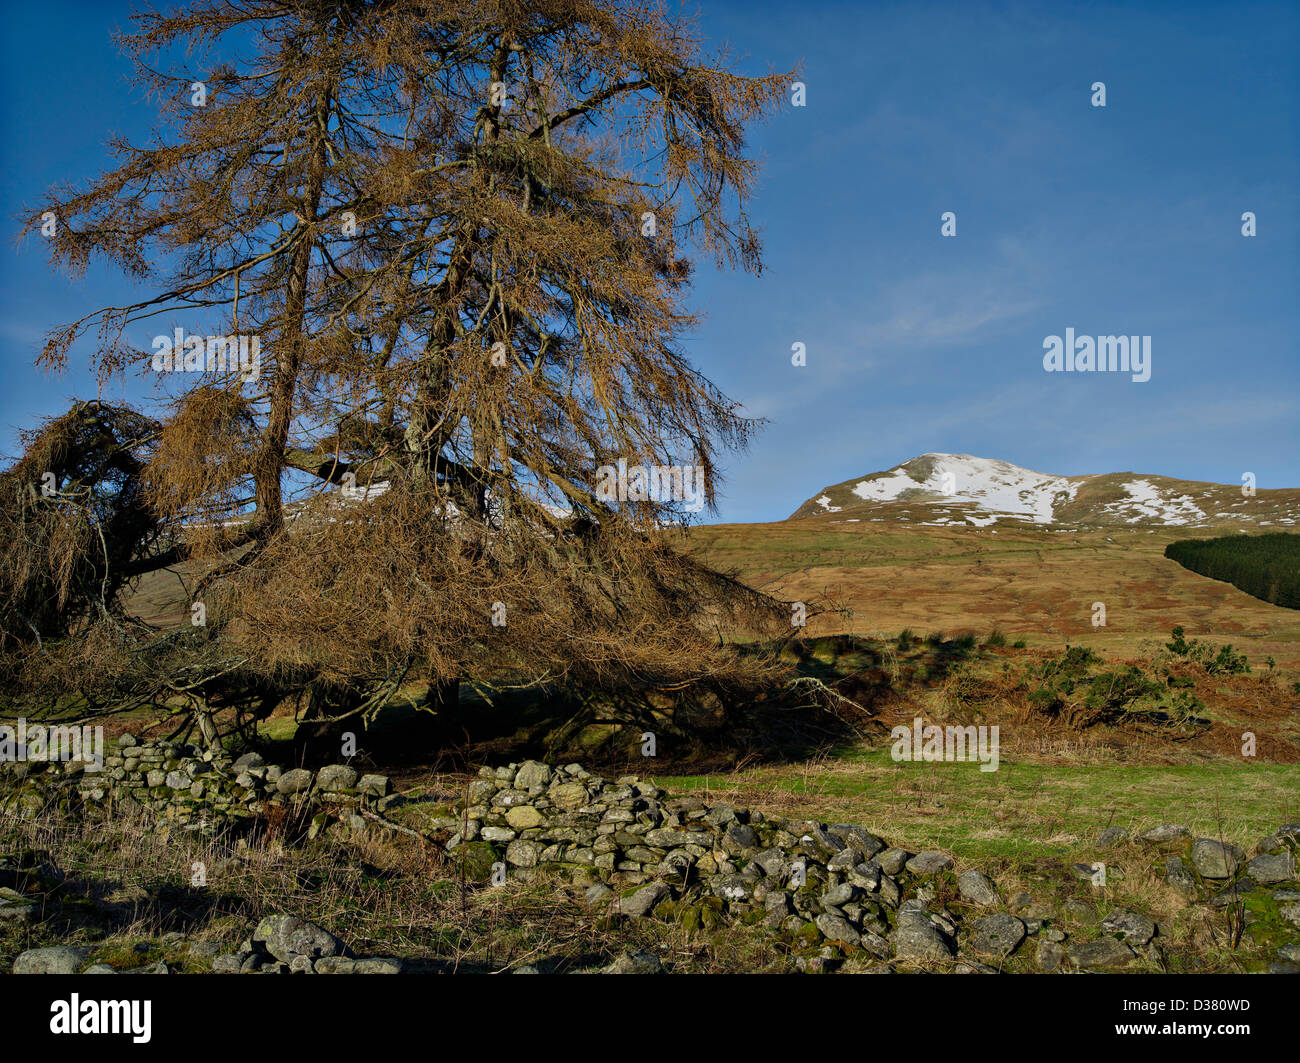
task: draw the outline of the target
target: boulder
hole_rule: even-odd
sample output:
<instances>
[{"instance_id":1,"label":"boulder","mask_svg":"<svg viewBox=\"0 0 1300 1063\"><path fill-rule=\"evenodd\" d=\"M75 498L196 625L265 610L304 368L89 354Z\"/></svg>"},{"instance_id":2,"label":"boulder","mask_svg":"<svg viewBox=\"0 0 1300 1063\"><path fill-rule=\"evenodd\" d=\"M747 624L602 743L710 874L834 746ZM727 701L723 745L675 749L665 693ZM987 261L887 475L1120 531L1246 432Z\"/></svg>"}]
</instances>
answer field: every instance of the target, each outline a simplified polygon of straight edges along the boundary
<instances>
[{"instance_id":1,"label":"boulder","mask_svg":"<svg viewBox=\"0 0 1300 1063\"><path fill-rule=\"evenodd\" d=\"M389 795L390 781L386 775L368 774L361 777L357 785L358 789L365 795L377 798L381 798Z\"/></svg>"},{"instance_id":2,"label":"boulder","mask_svg":"<svg viewBox=\"0 0 1300 1063\"><path fill-rule=\"evenodd\" d=\"M1223 880L1232 878L1242 865L1245 855L1242 850L1233 845L1208 838L1198 838L1192 845L1189 858L1196 871L1204 878Z\"/></svg>"},{"instance_id":3,"label":"boulder","mask_svg":"<svg viewBox=\"0 0 1300 1063\"><path fill-rule=\"evenodd\" d=\"M531 792L538 792L546 788L550 783L553 777L553 771L550 766L538 761L526 761L519 769L513 784L519 789Z\"/></svg>"},{"instance_id":4,"label":"boulder","mask_svg":"<svg viewBox=\"0 0 1300 1063\"><path fill-rule=\"evenodd\" d=\"M1026 938L1026 926L1019 918L1003 913L997 913L980 918L974 923L975 935L970 944L971 949L976 953L1001 958L1011 955Z\"/></svg>"},{"instance_id":5,"label":"boulder","mask_svg":"<svg viewBox=\"0 0 1300 1063\"><path fill-rule=\"evenodd\" d=\"M925 876L936 874L952 867L954 862L952 858L946 854L935 851L924 851L914 856L906 862L906 869L914 875Z\"/></svg>"},{"instance_id":6,"label":"boulder","mask_svg":"<svg viewBox=\"0 0 1300 1063\"><path fill-rule=\"evenodd\" d=\"M346 954L345 946L339 939L319 926L289 914L273 914L262 919L253 933L252 944L259 946L278 960L289 963L295 955L303 955L313 959L324 957L341 956Z\"/></svg>"},{"instance_id":7,"label":"boulder","mask_svg":"<svg viewBox=\"0 0 1300 1063\"><path fill-rule=\"evenodd\" d=\"M971 903L986 907L995 906L998 902L998 896L995 884L987 875L975 870L968 870L960 876L957 881L958 890L962 898Z\"/></svg>"},{"instance_id":8,"label":"boulder","mask_svg":"<svg viewBox=\"0 0 1300 1063\"><path fill-rule=\"evenodd\" d=\"M1120 939L1131 946L1139 948L1149 943L1156 933L1156 925L1151 919L1139 913L1118 909L1109 914L1100 924L1102 929L1108 933L1118 935Z\"/></svg>"},{"instance_id":9,"label":"boulder","mask_svg":"<svg viewBox=\"0 0 1300 1063\"><path fill-rule=\"evenodd\" d=\"M897 927L890 936L895 955L898 959L938 961L954 958L956 951L949 938L937 929L926 912L914 910L899 911Z\"/></svg>"},{"instance_id":10,"label":"boulder","mask_svg":"<svg viewBox=\"0 0 1300 1063\"><path fill-rule=\"evenodd\" d=\"M860 935L844 917L831 913L824 913L816 917L815 921L817 928L828 941L841 942L851 945L859 945Z\"/></svg>"},{"instance_id":11,"label":"boulder","mask_svg":"<svg viewBox=\"0 0 1300 1063\"><path fill-rule=\"evenodd\" d=\"M513 866L521 868L531 868L537 865L542 848L538 843L529 840L517 839L510 842L506 851L506 862Z\"/></svg>"},{"instance_id":12,"label":"boulder","mask_svg":"<svg viewBox=\"0 0 1300 1063\"><path fill-rule=\"evenodd\" d=\"M320 789L325 792L336 792L353 788L357 782L358 774L354 769L346 765L334 764L321 768L317 775L317 783Z\"/></svg>"},{"instance_id":13,"label":"boulder","mask_svg":"<svg viewBox=\"0 0 1300 1063\"><path fill-rule=\"evenodd\" d=\"M573 811L585 805L587 801L587 790L581 783L573 782L567 782L551 788L548 792L548 797L556 807L568 811Z\"/></svg>"},{"instance_id":14,"label":"boulder","mask_svg":"<svg viewBox=\"0 0 1300 1063\"><path fill-rule=\"evenodd\" d=\"M648 916L659 903L670 894L670 889L665 883L656 881L644 886L629 896L620 898L618 904L618 911L629 916L636 918Z\"/></svg>"},{"instance_id":15,"label":"boulder","mask_svg":"<svg viewBox=\"0 0 1300 1063\"><path fill-rule=\"evenodd\" d=\"M288 795L300 793L306 791L312 786L313 774L310 770L298 768L283 773L276 782L276 788L280 794Z\"/></svg>"},{"instance_id":16,"label":"boulder","mask_svg":"<svg viewBox=\"0 0 1300 1063\"><path fill-rule=\"evenodd\" d=\"M517 830L525 830L539 827L545 822L545 818L537 809L530 805L520 805L509 809L506 814L506 820L509 825Z\"/></svg>"},{"instance_id":17,"label":"boulder","mask_svg":"<svg viewBox=\"0 0 1300 1063\"><path fill-rule=\"evenodd\" d=\"M1136 956L1132 949L1114 938L1109 937L1086 943L1072 945L1066 949L1066 955L1073 965L1084 970L1109 969L1123 966L1132 961Z\"/></svg>"},{"instance_id":18,"label":"boulder","mask_svg":"<svg viewBox=\"0 0 1300 1063\"><path fill-rule=\"evenodd\" d=\"M1276 854L1263 854L1252 859L1247 866L1247 872L1253 880L1262 884L1272 884L1293 881L1296 877L1295 858L1289 850Z\"/></svg>"},{"instance_id":19,"label":"boulder","mask_svg":"<svg viewBox=\"0 0 1300 1063\"><path fill-rule=\"evenodd\" d=\"M1138 835L1138 840L1145 844L1160 847L1180 844L1192 835L1187 826L1179 825L1161 825L1152 828Z\"/></svg>"},{"instance_id":20,"label":"boulder","mask_svg":"<svg viewBox=\"0 0 1300 1063\"><path fill-rule=\"evenodd\" d=\"M13 974L75 974L79 972L91 953L90 948L67 946L54 946L26 950L19 954L15 960L13 967Z\"/></svg>"},{"instance_id":21,"label":"boulder","mask_svg":"<svg viewBox=\"0 0 1300 1063\"><path fill-rule=\"evenodd\" d=\"M1038 942L1036 956L1036 966L1043 971L1053 971L1059 969L1065 961L1066 955L1064 947L1055 941L1045 939Z\"/></svg>"}]
</instances>

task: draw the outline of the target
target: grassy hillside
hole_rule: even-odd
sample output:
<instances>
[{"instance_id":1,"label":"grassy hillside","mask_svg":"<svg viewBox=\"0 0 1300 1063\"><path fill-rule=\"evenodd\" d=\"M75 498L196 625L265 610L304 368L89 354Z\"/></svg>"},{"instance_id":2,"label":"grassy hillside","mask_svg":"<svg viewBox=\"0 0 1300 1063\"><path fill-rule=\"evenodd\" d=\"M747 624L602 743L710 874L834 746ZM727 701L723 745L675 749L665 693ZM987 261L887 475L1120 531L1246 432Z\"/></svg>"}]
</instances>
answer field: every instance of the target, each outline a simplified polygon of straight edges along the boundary
<instances>
[{"instance_id":1,"label":"grassy hillside","mask_svg":"<svg viewBox=\"0 0 1300 1063\"><path fill-rule=\"evenodd\" d=\"M762 525L709 525L690 530L689 545L706 562L736 571L743 580L785 599L827 603L848 612L816 616L808 623L811 634L895 632L907 627L923 634L932 631L988 633L994 627L1034 645L1086 644L1109 656L1132 655L1153 650L1174 626L1183 625L1189 634L1232 640L1260 665L1271 655L1282 669L1300 669L1300 617L1297 612L1264 603L1225 583L1203 579L1164 556L1166 546L1187 534L1180 528L1059 530L1020 523L1002 523L992 528L926 527L883 520L866 521L829 514ZM1105 604L1105 626L1093 626L1096 601Z\"/></svg>"}]
</instances>

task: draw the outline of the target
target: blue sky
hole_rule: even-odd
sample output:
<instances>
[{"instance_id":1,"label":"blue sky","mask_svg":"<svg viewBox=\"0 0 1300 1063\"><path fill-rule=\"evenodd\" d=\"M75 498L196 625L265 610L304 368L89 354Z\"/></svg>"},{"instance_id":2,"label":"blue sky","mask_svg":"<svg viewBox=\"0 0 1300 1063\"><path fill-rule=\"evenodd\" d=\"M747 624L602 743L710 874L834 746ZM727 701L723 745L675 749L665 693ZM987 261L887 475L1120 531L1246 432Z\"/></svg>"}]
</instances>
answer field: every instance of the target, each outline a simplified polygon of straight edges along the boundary
<instances>
[{"instance_id":1,"label":"blue sky","mask_svg":"<svg viewBox=\"0 0 1300 1063\"><path fill-rule=\"evenodd\" d=\"M822 486L893 465L927 450L973 453L1064 475L1128 470L1231 483L1252 470L1261 488L1300 486L1300 220L1296 208L1300 155L1300 4L779 3L706 1L699 7L710 40L728 44L744 73L802 67L808 106L788 109L756 130L751 143L763 166L752 214L765 229L764 275L716 274L702 261L693 301L707 319L687 345L697 365L750 413L771 421L747 453L730 456L718 520L779 520ZM130 90L108 31L126 23L127 6L50 0L8 9L0 70L0 136L7 224L50 183L84 180L105 167L104 136L112 130L143 140L154 109ZM52 376L31 367L44 329L132 292L124 280L99 268L77 283L50 272L38 240L0 252L0 451L13 453L15 430L98 390L76 348L67 374ZM1136 384L1125 374L1044 372L1043 339L1071 328L1081 335L1151 335L1152 379ZM957 213L957 236L939 235L944 211ZM1241 236L1242 212L1257 214L1258 236ZM1090 106L1093 82L1106 83L1107 107ZM795 342L806 344L807 366L790 365Z\"/></svg>"}]
</instances>

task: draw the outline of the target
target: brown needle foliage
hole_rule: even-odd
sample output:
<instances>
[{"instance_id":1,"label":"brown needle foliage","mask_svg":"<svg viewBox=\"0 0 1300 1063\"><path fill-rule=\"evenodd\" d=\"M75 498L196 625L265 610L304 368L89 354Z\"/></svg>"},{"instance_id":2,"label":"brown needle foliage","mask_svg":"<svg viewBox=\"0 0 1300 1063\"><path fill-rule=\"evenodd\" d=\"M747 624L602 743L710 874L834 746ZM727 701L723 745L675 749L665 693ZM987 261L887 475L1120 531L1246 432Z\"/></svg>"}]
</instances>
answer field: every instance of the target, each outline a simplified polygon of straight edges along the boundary
<instances>
[{"instance_id":1,"label":"brown needle foliage","mask_svg":"<svg viewBox=\"0 0 1300 1063\"><path fill-rule=\"evenodd\" d=\"M27 216L29 232L49 210L59 218L51 260L75 275L102 257L158 293L133 304L103 308L51 332L41 360L58 367L80 336L96 331L94 363L102 375L150 371L150 354L137 348L141 328L258 340L258 369L213 362L210 341L191 372L154 375L166 404L130 488L146 497L153 524L113 577L186 560L204 573L193 591L208 611L183 683L171 655L152 691L181 689L199 705L224 704L234 684L267 699L315 683L346 691L330 711L372 711L410 679L430 679L450 697L458 681L750 685L773 681L774 667L732 652L718 632L789 633L788 611L680 555L666 527L690 515L685 497L599 497L600 468L615 465L702 469L707 506L716 499L718 448L743 446L756 426L687 361L680 342L695 320L687 307L691 247L721 264L759 270L761 246L745 212L755 168L744 147L746 125L777 106L790 75L743 77L703 50L696 26L647 3L576 0L296 0L202 0L177 13L140 15L122 43L161 110L155 144L114 144L120 165L82 189L56 189ZM56 583L89 534L75 526L44 533L64 556L47 577ZM188 48L186 72L154 71L150 57ZM14 475L21 481L42 463L30 452Z\"/></svg>"},{"instance_id":2,"label":"brown needle foliage","mask_svg":"<svg viewBox=\"0 0 1300 1063\"><path fill-rule=\"evenodd\" d=\"M42 639L66 637L92 615L106 616L115 606L132 558L156 539L158 530L145 497L141 475L157 423L123 406L77 402L69 412L23 435L24 456L0 475L0 654L27 648L43 649Z\"/></svg>"}]
</instances>

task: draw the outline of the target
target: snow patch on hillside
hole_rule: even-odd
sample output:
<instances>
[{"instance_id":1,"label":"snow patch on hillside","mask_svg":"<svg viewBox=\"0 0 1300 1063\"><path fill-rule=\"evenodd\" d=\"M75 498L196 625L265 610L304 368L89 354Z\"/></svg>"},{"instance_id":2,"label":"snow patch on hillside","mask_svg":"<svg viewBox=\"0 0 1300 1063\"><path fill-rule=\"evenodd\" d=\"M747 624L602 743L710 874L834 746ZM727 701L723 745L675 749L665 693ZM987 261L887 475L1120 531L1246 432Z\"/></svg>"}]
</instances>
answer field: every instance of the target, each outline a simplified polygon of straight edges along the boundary
<instances>
[{"instance_id":1,"label":"snow patch on hillside","mask_svg":"<svg viewBox=\"0 0 1300 1063\"><path fill-rule=\"evenodd\" d=\"M1104 509L1118 515L1129 513L1134 514L1125 518L1127 523L1137 523L1144 520L1156 520L1165 525L1184 525L1205 520L1207 515L1186 495L1169 498L1163 497L1156 486L1148 481L1139 479L1123 485L1130 498L1107 504Z\"/></svg>"},{"instance_id":2,"label":"snow patch on hillside","mask_svg":"<svg viewBox=\"0 0 1300 1063\"><path fill-rule=\"evenodd\" d=\"M976 504L994 519L1001 517L1019 518L1042 524L1053 523L1055 506L1075 498L1078 487L1067 478L1034 472L1002 461L965 455L930 453L903 464L878 477L859 482L851 489L855 495L868 501L894 501L908 491L922 491L956 504ZM984 527L991 519L966 517L968 521ZM818 502L827 507L830 499L824 496Z\"/></svg>"}]
</instances>

